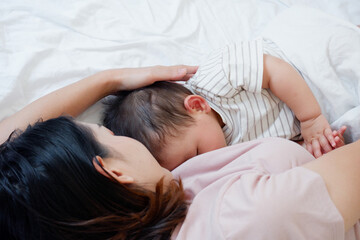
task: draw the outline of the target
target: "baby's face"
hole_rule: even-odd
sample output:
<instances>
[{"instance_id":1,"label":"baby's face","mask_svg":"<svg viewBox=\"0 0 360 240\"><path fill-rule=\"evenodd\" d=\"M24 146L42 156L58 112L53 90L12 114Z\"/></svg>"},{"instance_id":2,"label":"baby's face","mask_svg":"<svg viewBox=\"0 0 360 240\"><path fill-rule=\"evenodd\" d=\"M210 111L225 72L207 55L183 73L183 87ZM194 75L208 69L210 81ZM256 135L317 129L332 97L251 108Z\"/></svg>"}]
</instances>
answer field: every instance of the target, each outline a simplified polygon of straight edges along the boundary
<instances>
[{"instance_id":1,"label":"baby's face","mask_svg":"<svg viewBox=\"0 0 360 240\"><path fill-rule=\"evenodd\" d=\"M165 145L161 152L157 157L161 165L171 171L181 164L187 160L200 154L204 153L221 148L226 146L225 138L221 127L216 119L212 118L205 114L200 114L194 117L195 121L191 126L178 129L178 134L174 137L169 137L165 139L166 144Z\"/></svg>"}]
</instances>

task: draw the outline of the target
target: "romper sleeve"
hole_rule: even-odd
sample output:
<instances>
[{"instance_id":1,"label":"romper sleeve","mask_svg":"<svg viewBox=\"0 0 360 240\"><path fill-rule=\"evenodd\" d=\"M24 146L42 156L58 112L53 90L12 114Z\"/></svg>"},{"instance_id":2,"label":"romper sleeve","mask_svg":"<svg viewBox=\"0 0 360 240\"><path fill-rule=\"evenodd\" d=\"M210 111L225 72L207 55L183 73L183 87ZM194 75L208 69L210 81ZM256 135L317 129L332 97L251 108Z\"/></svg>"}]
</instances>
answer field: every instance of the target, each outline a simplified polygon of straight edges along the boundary
<instances>
[{"instance_id":1,"label":"romper sleeve","mask_svg":"<svg viewBox=\"0 0 360 240\"><path fill-rule=\"evenodd\" d=\"M195 93L201 95L212 95L208 97L232 97L241 91L245 90L255 93L261 92L262 87L263 69L263 55L262 38L250 41L244 41L230 44L220 49L214 51L210 53L200 66L195 76L186 83L187 87Z\"/></svg>"}]
</instances>

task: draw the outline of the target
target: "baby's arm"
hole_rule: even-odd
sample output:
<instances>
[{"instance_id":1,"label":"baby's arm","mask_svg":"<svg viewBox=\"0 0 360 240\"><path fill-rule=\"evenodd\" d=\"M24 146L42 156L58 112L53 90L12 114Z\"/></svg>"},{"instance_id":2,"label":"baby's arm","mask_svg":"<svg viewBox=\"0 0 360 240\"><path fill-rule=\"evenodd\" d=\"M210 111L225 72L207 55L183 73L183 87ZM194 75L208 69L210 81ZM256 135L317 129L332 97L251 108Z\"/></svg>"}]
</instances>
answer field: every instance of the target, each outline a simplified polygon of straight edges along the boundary
<instances>
[{"instance_id":1,"label":"baby's arm","mask_svg":"<svg viewBox=\"0 0 360 240\"><path fill-rule=\"evenodd\" d=\"M287 104L301 123L301 132L308 151L316 157L320 157L324 153L331 151L336 145L330 126L326 118L322 115L320 107L316 99L307 85L305 81L297 71L288 63L278 58L268 55L264 55L263 88L268 88L281 100Z\"/></svg>"}]
</instances>

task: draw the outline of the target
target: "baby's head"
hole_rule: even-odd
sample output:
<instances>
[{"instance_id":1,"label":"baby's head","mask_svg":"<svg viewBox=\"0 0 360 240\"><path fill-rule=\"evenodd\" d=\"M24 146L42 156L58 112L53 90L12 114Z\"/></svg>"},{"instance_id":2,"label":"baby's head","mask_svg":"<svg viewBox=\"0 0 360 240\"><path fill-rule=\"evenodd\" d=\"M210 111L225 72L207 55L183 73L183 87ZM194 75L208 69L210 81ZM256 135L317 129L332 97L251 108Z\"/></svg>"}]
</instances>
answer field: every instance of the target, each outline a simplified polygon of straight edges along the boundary
<instances>
[{"instance_id":1,"label":"baby's head","mask_svg":"<svg viewBox=\"0 0 360 240\"><path fill-rule=\"evenodd\" d=\"M200 96L194 95L186 88L180 84L167 82L157 82L152 85L132 91L126 92L120 92L118 96L111 98L106 102L106 106L103 118L104 125L116 134L131 137L143 143L150 151L163 167L171 170L190 158L200 154L226 146L225 139L221 128L220 119L217 114L210 107L206 100Z\"/></svg>"}]
</instances>

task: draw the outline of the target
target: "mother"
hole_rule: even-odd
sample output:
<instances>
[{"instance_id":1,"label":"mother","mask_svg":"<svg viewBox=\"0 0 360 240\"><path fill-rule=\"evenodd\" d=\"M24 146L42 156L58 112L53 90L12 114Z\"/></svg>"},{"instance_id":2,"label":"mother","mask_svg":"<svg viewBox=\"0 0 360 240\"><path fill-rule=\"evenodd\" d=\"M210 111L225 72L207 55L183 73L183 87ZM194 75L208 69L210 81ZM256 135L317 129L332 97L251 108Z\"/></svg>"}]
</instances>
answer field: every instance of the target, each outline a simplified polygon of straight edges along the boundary
<instances>
[{"instance_id":1,"label":"mother","mask_svg":"<svg viewBox=\"0 0 360 240\"><path fill-rule=\"evenodd\" d=\"M116 91L140 87L158 80L186 80L196 71L196 67L178 66L111 70L98 73L41 98L0 123L0 167L0 235L2 239L166 239L178 223L184 219L187 207L181 186L174 181L170 181L172 177L170 172L161 167L141 143L128 138L114 136L108 129L92 124L78 123L67 117L53 118L62 115L76 116L101 98ZM44 121L37 122L40 118Z\"/></svg>"},{"instance_id":2,"label":"mother","mask_svg":"<svg viewBox=\"0 0 360 240\"><path fill-rule=\"evenodd\" d=\"M110 70L99 73L43 97L0 123L0 138L3 143L0 148L0 235L8 239L168 239L173 232L173 238L186 239L212 238L217 239L343 239L346 231L351 230L360 217L360 157L360 141L333 151L314 161L305 149L285 140L271 139L251 142L226 148L194 158L175 170L174 174L183 177L185 186L190 191L192 199L188 217L184 220L187 209L184 192L180 184L173 180L171 173L160 166L143 145L132 139L115 136L107 129L94 125L78 123L66 117L51 119L60 115L76 116L97 100L116 91L136 88L160 80L185 80L197 70L193 67L176 66L135 69ZM355 235L348 235L346 239L357 239ZM44 121L35 123L41 117Z\"/></svg>"}]
</instances>

